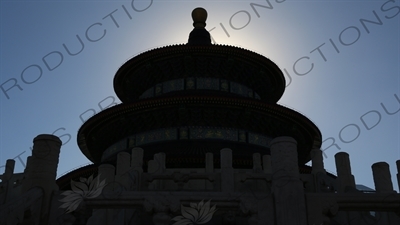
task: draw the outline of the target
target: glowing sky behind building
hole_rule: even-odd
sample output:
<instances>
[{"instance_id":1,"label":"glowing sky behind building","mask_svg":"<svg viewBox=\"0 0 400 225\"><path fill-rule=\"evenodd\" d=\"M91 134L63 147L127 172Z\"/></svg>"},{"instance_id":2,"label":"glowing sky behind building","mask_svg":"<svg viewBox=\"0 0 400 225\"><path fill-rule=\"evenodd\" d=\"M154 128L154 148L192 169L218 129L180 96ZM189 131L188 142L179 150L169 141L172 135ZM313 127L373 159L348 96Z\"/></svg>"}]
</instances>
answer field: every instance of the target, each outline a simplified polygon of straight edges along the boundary
<instances>
[{"instance_id":1,"label":"glowing sky behind building","mask_svg":"<svg viewBox=\"0 0 400 225\"><path fill-rule=\"evenodd\" d=\"M352 170L357 183L374 188L371 167L373 163L382 161L389 162L394 189L398 190L395 161L400 159L400 1L283 1L166 1L67 1L1 1L0 22L0 86L0 174L7 159L16 158L16 172L22 172L34 137L42 133L55 133L63 142L57 176L89 162L82 154L76 144L77 131L84 121L95 113L116 103L120 103L113 91L113 78L118 68L130 58L142 52L167 45L185 43L192 28L191 11L197 7L204 7L208 12L207 27L216 43L234 45L252 50L273 60L285 73L287 88L279 103L296 110L310 118L321 130L323 137L324 162L327 170L336 173L334 155L340 151L349 152Z\"/></svg>"}]
</instances>

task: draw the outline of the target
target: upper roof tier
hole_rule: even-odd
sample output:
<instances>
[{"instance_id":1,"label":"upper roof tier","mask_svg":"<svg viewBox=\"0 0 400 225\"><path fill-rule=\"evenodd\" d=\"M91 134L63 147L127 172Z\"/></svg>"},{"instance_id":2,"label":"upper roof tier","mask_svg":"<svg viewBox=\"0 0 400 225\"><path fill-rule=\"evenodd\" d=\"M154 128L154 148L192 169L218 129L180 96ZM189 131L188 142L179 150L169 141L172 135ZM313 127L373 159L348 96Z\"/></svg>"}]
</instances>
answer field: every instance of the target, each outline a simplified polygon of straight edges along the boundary
<instances>
[{"instance_id":1,"label":"upper roof tier","mask_svg":"<svg viewBox=\"0 0 400 225\"><path fill-rule=\"evenodd\" d=\"M197 8L192 12L193 24L194 28L190 34L189 39L187 44L175 45L158 48L140 54L126 62L117 72L114 78L114 90L121 101L125 103L131 102L139 99L145 92L154 91L156 86L165 84L174 80L181 80L183 83L181 88L173 89L176 91L186 91L193 88L188 88L185 83L186 79L209 78L217 81L238 84L249 89L262 100L272 103L276 103L282 97L285 87L285 81L283 73L276 64L269 59L257 53L241 48L232 46L211 44L210 34L205 28L206 24L207 12L201 8ZM212 89L215 91L226 91L226 87L221 87ZM194 89L200 89L195 83Z\"/></svg>"}]
</instances>

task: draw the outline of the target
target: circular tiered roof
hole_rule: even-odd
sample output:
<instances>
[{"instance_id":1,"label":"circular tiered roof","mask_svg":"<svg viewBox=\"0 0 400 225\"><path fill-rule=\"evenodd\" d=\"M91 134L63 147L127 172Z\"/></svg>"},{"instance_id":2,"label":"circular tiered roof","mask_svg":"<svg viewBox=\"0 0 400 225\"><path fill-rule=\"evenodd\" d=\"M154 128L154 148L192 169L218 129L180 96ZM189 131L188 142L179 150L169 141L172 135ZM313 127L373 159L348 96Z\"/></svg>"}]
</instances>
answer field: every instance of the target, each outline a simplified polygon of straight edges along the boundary
<instances>
[{"instance_id":1,"label":"circular tiered roof","mask_svg":"<svg viewBox=\"0 0 400 225\"><path fill-rule=\"evenodd\" d=\"M117 72L114 78L114 90L123 103L105 110L87 120L78 131L78 144L84 155L94 163L112 160L116 153L138 146L145 150L145 159L149 159L154 153L165 152L170 163L188 164L203 161L205 151L217 152L222 147L230 147L235 154L246 162L237 161L236 165L250 163L253 152L269 154L269 141L278 136L290 136L296 139L298 146L298 162L300 166L310 160L310 150L321 147L322 139L320 131L309 119L297 112L277 104L285 89L284 75L277 65L267 58L254 52L237 47L211 44L209 32L205 29L207 14L204 9L198 8L192 12L194 30L190 34L188 43L155 49L145 52L127 61Z\"/></svg>"}]
</instances>

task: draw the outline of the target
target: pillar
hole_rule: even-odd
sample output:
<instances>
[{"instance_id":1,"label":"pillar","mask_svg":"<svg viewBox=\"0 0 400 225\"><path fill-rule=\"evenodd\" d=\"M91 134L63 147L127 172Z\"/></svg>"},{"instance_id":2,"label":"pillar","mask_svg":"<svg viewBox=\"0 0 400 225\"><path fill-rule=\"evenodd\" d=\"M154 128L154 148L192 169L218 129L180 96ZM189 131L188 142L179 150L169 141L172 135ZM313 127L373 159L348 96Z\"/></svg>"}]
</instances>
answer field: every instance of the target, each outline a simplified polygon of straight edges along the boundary
<instances>
[{"instance_id":1,"label":"pillar","mask_svg":"<svg viewBox=\"0 0 400 225\"><path fill-rule=\"evenodd\" d=\"M214 168L213 153L206 153L206 159L205 172L210 174L214 173ZM215 180L214 183L211 182L207 180L205 181L206 189L207 190L213 190L214 188Z\"/></svg>"},{"instance_id":2,"label":"pillar","mask_svg":"<svg viewBox=\"0 0 400 225\"><path fill-rule=\"evenodd\" d=\"M322 173L326 173L325 169L324 168L323 158L322 151L319 149L314 149L311 151L312 167L312 174Z\"/></svg>"},{"instance_id":3,"label":"pillar","mask_svg":"<svg viewBox=\"0 0 400 225\"><path fill-rule=\"evenodd\" d=\"M391 176L389 168L389 164L385 162L377 162L372 165L373 176L375 187L376 192L383 193L393 193L393 186L391 178Z\"/></svg>"},{"instance_id":4,"label":"pillar","mask_svg":"<svg viewBox=\"0 0 400 225\"><path fill-rule=\"evenodd\" d=\"M148 161L148 174L160 174L164 172L166 168L165 165L165 161L166 157L165 153L158 153L154 155L154 159ZM164 186L164 181L162 180L155 180L151 182L149 186L149 189L155 189L159 190L163 188Z\"/></svg>"},{"instance_id":5,"label":"pillar","mask_svg":"<svg viewBox=\"0 0 400 225\"><path fill-rule=\"evenodd\" d=\"M34 143L32 153L27 162L24 174L25 174L25 178L22 183L22 193L26 192L32 188L37 186L42 188L44 195L43 197L41 218L43 219L46 217L49 210L51 198L54 191L58 191L58 187L56 183L56 176L59 159L60 150L62 143L60 139L56 136L47 134L41 134L34 138L33 143Z\"/></svg>"},{"instance_id":6,"label":"pillar","mask_svg":"<svg viewBox=\"0 0 400 225\"><path fill-rule=\"evenodd\" d=\"M307 225L305 198L302 181L300 179L298 163L297 147L297 143L295 139L291 137L279 137L272 140L270 144L272 171L272 190L275 204L276 224Z\"/></svg>"},{"instance_id":7,"label":"pillar","mask_svg":"<svg viewBox=\"0 0 400 225\"><path fill-rule=\"evenodd\" d=\"M130 163L131 157L129 153L125 152L119 152L117 156L116 172L115 181L122 185L125 188L123 189L129 191L132 185L132 180L130 177Z\"/></svg>"},{"instance_id":8,"label":"pillar","mask_svg":"<svg viewBox=\"0 0 400 225\"><path fill-rule=\"evenodd\" d=\"M14 172L15 164L15 160L11 159L8 159L6 162L5 173L4 171L3 178L2 176L3 181L11 179L12 176Z\"/></svg>"},{"instance_id":9,"label":"pillar","mask_svg":"<svg viewBox=\"0 0 400 225\"><path fill-rule=\"evenodd\" d=\"M136 147L132 149L132 154L131 165L133 169L139 171L141 174L143 171L143 157L144 151L143 149L139 147Z\"/></svg>"},{"instance_id":10,"label":"pillar","mask_svg":"<svg viewBox=\"0 0 400 225\"><path fill-rule=\"evenodd\" d=\"M160 153L158 153L154 155L154 159L158 165L157 172L160 173L164 172L166 168L165 163L166 158L166 154L162 152Z\"/></svg>"},{"instance_id":11,"label":"pillar","mask_svg":"<svg viewBox=\"0 0 400 225\"><path fill-rule=\"evenodd\" d=\"M400 193L400 160L398 160L396 161L397 169L397 179L399 191Z\"/></svg>"},{"instance_id":12,"label":"pillar","mask_svg":"<svg viewBox=\"0 0 400 225\"><path fill-rule=\"evenodd\" d=\"M387 193L387 199L388 197L389 199L392 194L397 193L393 190L393 186L390 173L389 164L385 162L377 162L372 165L373 176L375 187L376 192L379 193ZM398 215L397 215L393 212L386 212L378 211L380 212L376 212L376 217L379 218L378 225L395 224L400 224L400 220Z\"/></svg>"},{"instance_id":13,"label":"pillar","mask_svg":"<svg viewBox=\"0 0 400 225\"><path fill-rule=\"evenodd\" d=\"M100 180L101 182L104 178L106 180L106 184L108 184L114 182L115 172L115 167L113 165L109 164L101 164L98 169L98 176L100 176Z\"/></svg>"},{"instance_id":14,"label":"pillar","mask_svg":"<svg viewBox=\"0 0 400 225\"><path fill-rule=\"evenodd\" d=\"M6 162L6 165L4 174L2 176L2 185L4 189L5 187L5 195L0 195L0 205L8 202L15 196L15 192L13 195L13 182L11 179L14 173L15 162L16 161L12 159L8 159Z\"/></svg>"},{"instance_id":15,"label":"pillar","mask_svg":"<svg viewBox=\"0 0 400 225\"><path fill-rule=\"evenodd\" d=\"M354 189L355 189L355 181L354 177L351 173L351 169L349 157L349 154L345 152L338 152L335 156L335 160L337 172L337 180L338 192L340 193L344 193L346 189L346 187L350 187Z\"/></svg>"},{"instance_id":16,"label":"pillar","mask_svg":"<svg viewBox=\"0 0 400 225\"><path fill-rule=\"evenodd\" d=\"M253 153L253 171L256 172L260 172L262 171L261 158L260 153Z\"/></svg>"},{"instance_id":17,"label":"pillar","mask_svg":"<svg viewBox=\"0 0 400 225\"><path fill-rule=\"evenodd\" d=\"M271 156L269 155L264 155L263 158L263 169L264 173L268 174L272 174L271 161Z\"/></svg>"},{"instance_id":18,"label":"pillar","mask_svg":"<svg viewBox=\"0 0 400 225\"><path fill-rule=\"evenodd\" d=\"M225 149L220 150L221 158L221 186L222 192L234 192L234 170L232 166L232 150L228 148L223 148Z\"/></svg>"},{"instance_id":19,"label":"pillar","mask_svg":"<svg viewBox=\"0 0 400 225\"><path fill-rule=\"evenodd\" d=\"M120 184L115 182L115 167L110 164L101 164L98 168L98 176L100 176L100 182L106 179L106 184L102 191L102 196L107 199L111 199L117 197L121 190ZM115 209L93 209L92 216L88 220L87 225L95 225L93 224L99 225L112 224L114 219L113 217Z\"/></svg>"},{"instance_id":20,"label":"pillar","mask_svg":"<svg viewBox=\"0 0 400 225\"><path fill-rule=\"evenodd\" d=\"M139 191L141 188L141 182L143 171L143 159L144 151L143 149L139 147L136 147L132 149L131 167L132 171L131 175L131 179L134 175L136 179L136 183L134 189L134 190Z\"/></svg>"}]
</instances>

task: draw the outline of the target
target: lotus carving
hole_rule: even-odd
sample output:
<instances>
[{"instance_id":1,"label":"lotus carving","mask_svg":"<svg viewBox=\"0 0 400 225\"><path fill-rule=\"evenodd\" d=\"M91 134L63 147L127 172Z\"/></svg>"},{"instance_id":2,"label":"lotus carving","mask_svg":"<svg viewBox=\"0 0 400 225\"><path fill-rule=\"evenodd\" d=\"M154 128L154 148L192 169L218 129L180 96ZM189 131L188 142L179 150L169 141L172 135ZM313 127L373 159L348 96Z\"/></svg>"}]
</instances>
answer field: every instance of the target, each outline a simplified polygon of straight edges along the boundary
<instances>
[{"instance_id":1,"label":"lotus carving","mask_svg":"<svg viewBox=\"0 0 400 225\"><path fill-rule=\"evenodd\" d=\"M80 178L80 182L71 180L71 190L65 191L60 194L66 196L58 201L65 202L58 208L66 208L66 213L69 213L75 211L84 199L88 199L95 198L101 194L102 190L106 184L106 181L104 180L100 182L100 174L94 179L92 174L89 178Z\"/></svg>"},{"instance_id":2,"label":"lotus carving","mask_svg":"<svg viewBox=\"0 0 400 225\"><path fill-rule=\"evenodd\" d=\"M205 203L204 204L204 200L197 204L198 203L190 203L190 207L186 207L182 205L181 206L181 212L182 216L177 216L172 219L173 221L177 221L172 225L189 225L200 224L204 224L211 220L213 215L217 209L216 210L216 205L215 205L210 208L210 203L211 199Z\"/></svg>"}]
</instances>

